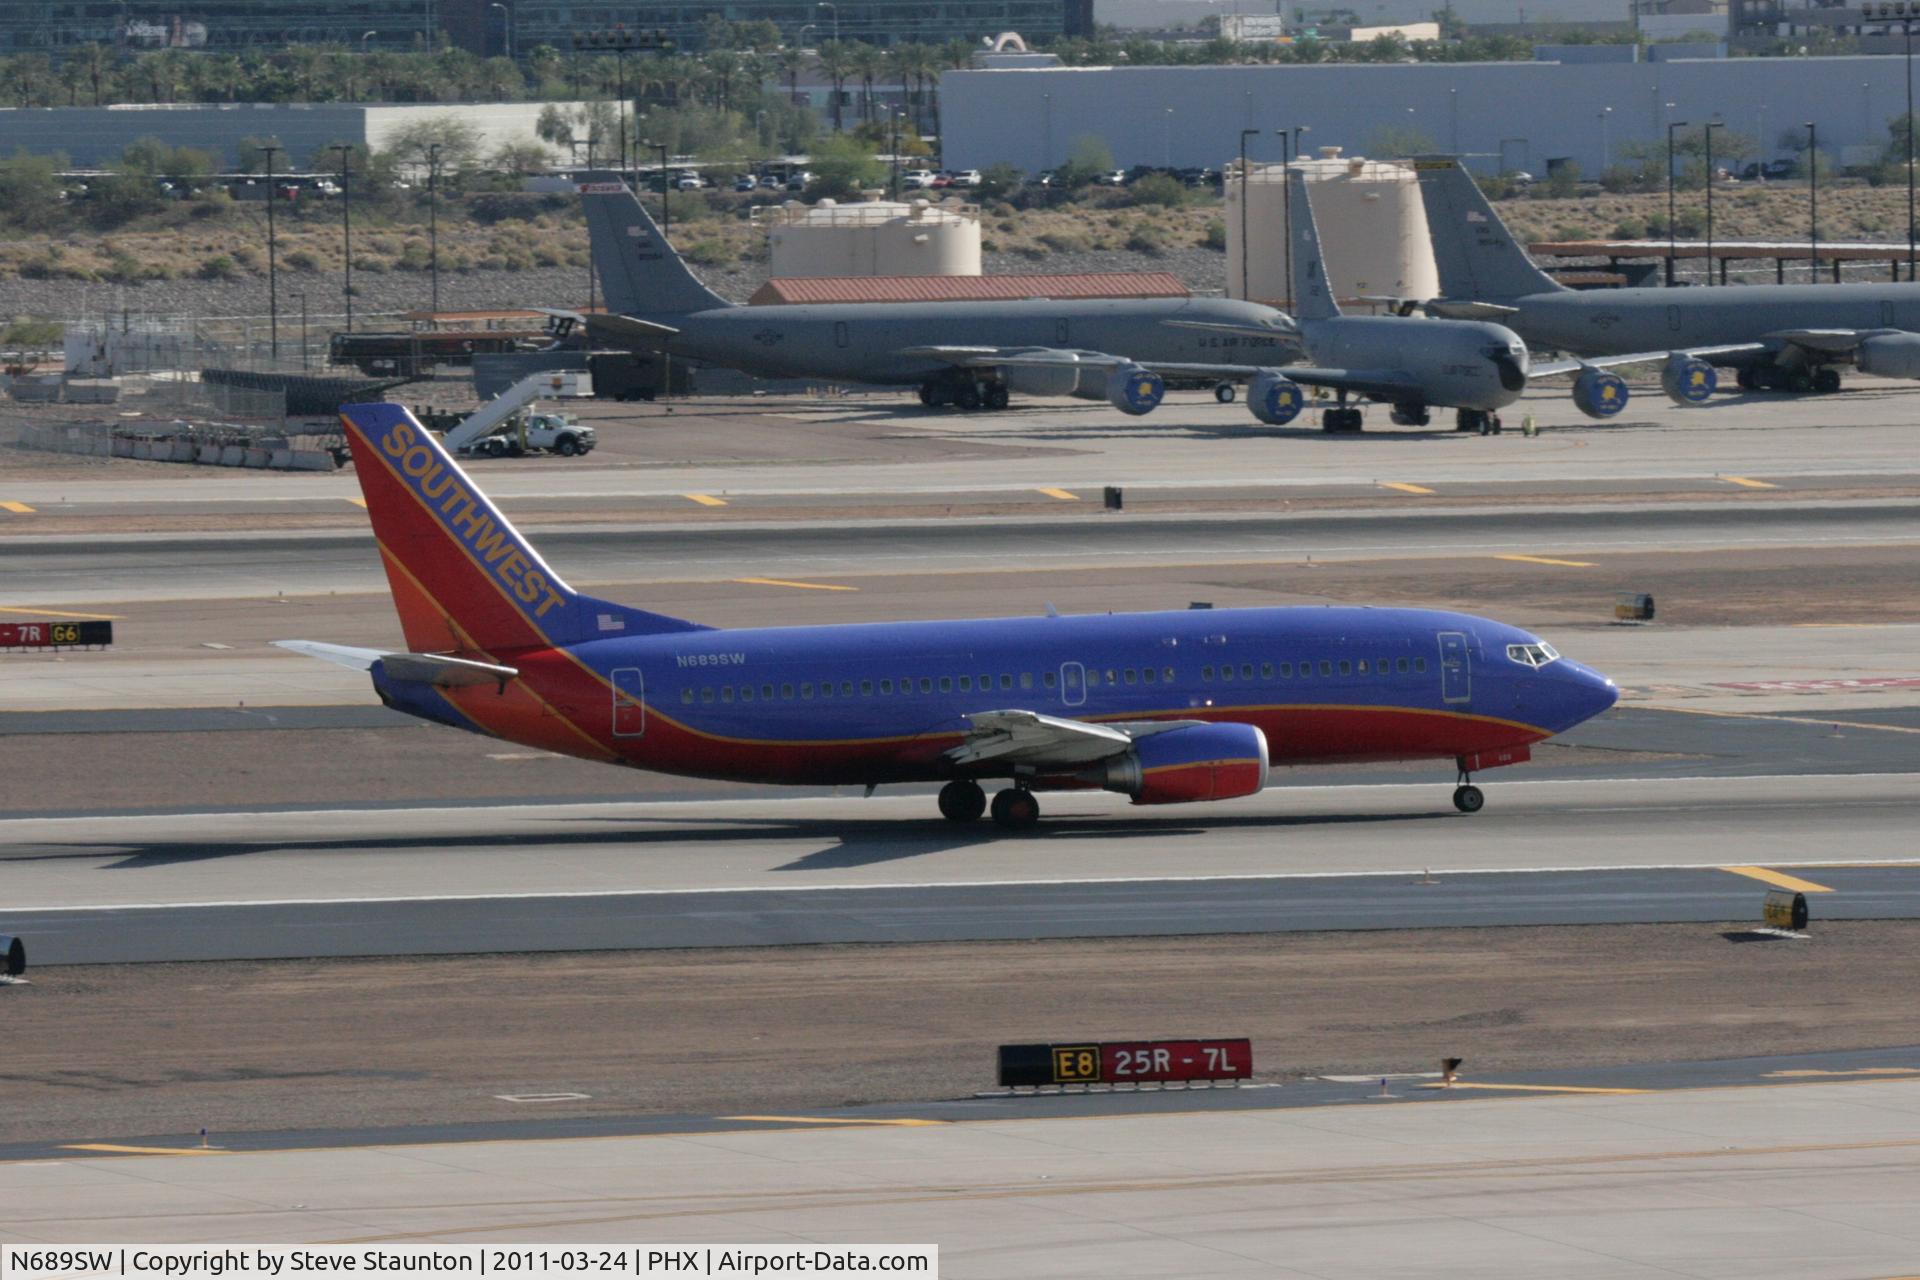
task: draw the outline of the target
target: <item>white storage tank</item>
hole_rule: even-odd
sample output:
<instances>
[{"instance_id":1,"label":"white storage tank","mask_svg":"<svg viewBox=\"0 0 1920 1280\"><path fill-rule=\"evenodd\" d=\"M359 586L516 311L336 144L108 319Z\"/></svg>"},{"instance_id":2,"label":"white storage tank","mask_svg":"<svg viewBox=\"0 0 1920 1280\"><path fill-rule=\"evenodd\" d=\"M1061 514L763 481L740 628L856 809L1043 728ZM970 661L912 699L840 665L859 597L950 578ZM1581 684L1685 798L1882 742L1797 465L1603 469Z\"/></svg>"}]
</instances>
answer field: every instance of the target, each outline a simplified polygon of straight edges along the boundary
<instances>
[{"instance_id":1,"label":"white storage tank","mask_svg":"<svg viewBox=\"0 0 1920 1280\"><path fill-rule=\"evenodd\" d=\"M778 278L872 276L976 276L982 274L981 232L978 206L916 199L908 202L879 201L843 204L825 198L810 208L795 202L757 215L769 225L771 275Z\"/></svg>"},{"instance_id":2,"label":"white storage tank","mask_svg":"<svg viewBox=\"0 0 1920 1280\"><path fill-rule=\"evenodd\" d=\"M1427 298L1439 296L1438 277L1417 177L1408 165L1341 156L1339 147L1324 147L1316 157L1295 160L1290 167L1305 174L1334 294L1344 305L1363 296ZM1285 276L1285 168L1252 165L1246 179L1246 223L1249 251L1243 261L1241 247L1241 180L1230 167L1225 178L1228 295L1283 307L1288 294Z\"/></svg>"}]
</instances>

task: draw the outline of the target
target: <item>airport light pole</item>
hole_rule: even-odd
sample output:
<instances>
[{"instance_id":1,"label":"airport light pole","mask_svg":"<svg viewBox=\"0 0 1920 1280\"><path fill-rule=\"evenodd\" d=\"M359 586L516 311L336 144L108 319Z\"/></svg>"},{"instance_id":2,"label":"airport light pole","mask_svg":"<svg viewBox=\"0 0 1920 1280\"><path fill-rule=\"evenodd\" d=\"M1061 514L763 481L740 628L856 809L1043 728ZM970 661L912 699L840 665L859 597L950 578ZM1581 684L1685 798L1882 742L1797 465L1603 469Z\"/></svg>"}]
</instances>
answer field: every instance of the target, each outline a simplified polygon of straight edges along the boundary
<instances>
[{"instance_id":1,"label":"airport light pole","mask_svg":"<svg viewBox=\"0 0 1920 1280\"><path fill-rule=\"evenodd\" d=\"M295 295L300 307L301 323L301 366L304 371L309 368L308 326L307 317L307 302L306 295L304 291Z\"/></svg>"},{"instance_id":2,"label":"airport light pole","mask_svg":"<svg viewBox=\"0 0 1920 1280\"><path fill-rule=\"evenodd\" d=\"M1810 283L1818 283L1817 169L1817 128L1815 122L1807 122L1805 126L1808 136L1808 149L1807 153L1809 182Z\"/></svg>"},{"instance_id":3,"label":"airport light pole","mask_svg":"<svg viewBox=\"0 0 1920 1280\"><path fill-rule=\"evenodd\" d=\"M432 143L427 147L429 170L430 254L431 308L436 315L440 311L437 247L437 179L439 167L439 155L442 144Z\"/></svg>"},{"instance_id":4,"label":"airport light pole","mask_svg":"<svg viewBox=\"0 0 1920 1280\"><path fill-rule=\"evenodd\" d=\"M1602 164L1600 177L1603 177L1610 166L1610 117L1613 112L1613 108L1609 106L1602 109L1599 114L1602 143Z\"/></svg>"},{"instance_id":5,"label":"airport light pole","mask_svg":"<svg viewBox=\"0 0 1920 1280\"><path fill-rule=\"evenodd\" d=\"M670 205L671 184L668 171L669 163L668 145L661 143L643 143L642 146L658 151L661 163L662 205L662 238L670 245L671 210Z\"/></svg>"},{"instance_id":6,"label":"airport light pole","mask_svg":"<svg viewBox=\"0 0 1920 1280\"><path fill-rule=\"evenodd\" d=\"M1250 301L1248 221L1248 202L1249 198L1247 144L1248 137L1259 134L1259 129L1248 128L1240 131L1239 147L1240 183L1240 234L1242 289L1242 301Z\"/></svg>"},{"instance_id":7,"label":"airport light pole","mask_svg":"<svg viewBox=\"0 0 1920 1280\"><path fill-rule=\"evenodd\" d=\"M1171 130L1174 113L1174 107L1168 107L1164 109L1163 122L1163 167L1170 171L1172 169L1171 162Z\"/></svg>"},{"instance_id":8,"label":"airport light pole","mask_svg":"<svg viewBox=\"0 0 1920 1280\"><path fill-rule=\"evenodd\" d=\"M273 160L274 152L284 149L276 145L263 145L260 149L263 154L266 180L270 316L270 347L271 355L277 366L278 354L277 307L277 242L275 220L276 185Z\"/></svg>"},{"instance_id":9,"label":"airport light pole","mask_svg":"<svg viewBox=\"0 0 1920 1280\"><path fill-rule=\"evenodd\" d=\"M504 56L511 59L513 55L512 26L512 14L507 5L494 0L488 7L500 11L502 15L502 32Z\"/></svg>"},{"instance_id":10,"label":"airport light pole","mask_svg":"<svg viewBox=\"0 0 1920 1280\"><path fill-rule=\"evenodd\" d=\"M353 147L347 144L334 144L329 148L339 154L343 196L343 262L344 270L343 293L345 304L346 329L350 332L353 328L353 304L350 223L351 199L351 172L349 160Z\"/></svg>"},{"instance_id":11,"label":"airport light pole","mask_svg":"<svg viewBox=\"0 0 1920 1280\"><path fill-rule=\"evenodd\" d=\"M368 42L371 38L380 33L376 30L368 30L361 35L360 40L361 51L364 56L368 51Z\"/></svg>"},{"instance_id":12,"label":"airport light pole","mask_svg":"<svg viewBox=\"0 0 1920 1280\"><path fill-rule=\"evenodd\" d=\"M1286 300L1285 311L1291 316L1294 304L1291 256L1292 229L1290 199L1291 183L1290 178L1291 164L1299 150L1298 136L1309 131L1310 126L1298 126L1291 129L1276 130L1283 144L1283 268L1285 275L1284 295Z\"/></svg>"},{"instance_id":13,"label":"airport light pole","mask_svg":"<svg viewBox=\"0 0 1920 1280\"><path fill-rule=\"evenodd\" d=\"M1908 255L1909 281L1915 280L1916 250L1916 224L1913 59L1913 25L1916 15L1914 0L1895 0L1877 5L1877 20L1890 27L1897 20L1904 33L1905 90L1906 110L1904 121L1908 200ZM1865 15L1873 16L1875 6L1868 4L1864 10Z\"/></svg>"},{"instance_id":14,"label":"airport light pole","mask_svg":"<svg viewBox=\"0 0 1920 1280\"><path fill-rule=\"evenodd\" d=\"M1713 130L1726 127L1723 121L1711 120L1703 126L1705 145L1706 223L1706 282L1710 287L1714 282L1713 232L1713 195L1714 177L1712 144Z\"/></svg>"},{"instance_id":15,"label":"airport light pole","mask_svg":"<svg viewBox=\"0 0 1920 1280\"><path fill-rule=\"evenodd\" d=\"M1669 229L1669 254L1666 266L1666 285L1671 288L1675 283L1675 262L1677 250L1676 206L1674 165L1675 143L1675 130L1686 127L1686 121L1669 121L1667 125L1667 188L1669 211L1668 225Z\"/></svg>"},{"instance_id":16,"label":"airport light pole","mask_svg":"<svg viewBox=\"0 0 1920 1280\"><path fill-rule=\"evenodd\" d=\"M827 8L833 11L833 39L838 44L841 38L839 16L837 5L833 0L819 0L814 9Z\"/></svg>"}]
</instances>

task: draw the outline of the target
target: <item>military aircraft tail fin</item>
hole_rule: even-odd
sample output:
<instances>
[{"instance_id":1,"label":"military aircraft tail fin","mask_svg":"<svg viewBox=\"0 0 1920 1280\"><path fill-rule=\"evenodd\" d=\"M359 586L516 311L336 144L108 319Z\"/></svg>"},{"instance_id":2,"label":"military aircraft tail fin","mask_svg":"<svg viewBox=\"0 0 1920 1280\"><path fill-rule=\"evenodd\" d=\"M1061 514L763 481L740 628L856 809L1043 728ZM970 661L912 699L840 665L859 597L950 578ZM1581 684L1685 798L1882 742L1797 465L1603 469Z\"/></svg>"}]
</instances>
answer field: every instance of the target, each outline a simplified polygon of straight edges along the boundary
<instances>
[{"instance_id":1,"label":"military aircraft tail fin","mask_svg":"<svg viewBox=\"0 0 1920 1280\"><path fill-rule=\"evenodd\" d=\"M1338 318L1341 312L1330 286L1307 185L1300 172L1296 170L1290 173L1294 244L1291 256L1291 290L1294 300L1294 320L1304 322Z\"/></svg>"},{"instance_id":2,"label":"military aircraft tail fin","mask_svg":"<svg viewBox=\"0 0 1920 1280\"><path fill-rule=\"evenodd\" d=\"M1443 297L1450 299L1496 302L1566 288L1536 267L1455 156L1422 156L1413 162L1422 191Z\"/></svg>"},{"instance_id":3,"label":"military aircraft tail fin","mask_svg":"<svg viewBox=\"0 0 1920 1280\"><path fill-rule=\"evenodd\" d=\"M586 174L577 185L588 223L594 267L601 282L608 311L620 315L673 315L731 306L701 283L671 246L630 188L616 174Z\"/></svg>"}]
</instances>

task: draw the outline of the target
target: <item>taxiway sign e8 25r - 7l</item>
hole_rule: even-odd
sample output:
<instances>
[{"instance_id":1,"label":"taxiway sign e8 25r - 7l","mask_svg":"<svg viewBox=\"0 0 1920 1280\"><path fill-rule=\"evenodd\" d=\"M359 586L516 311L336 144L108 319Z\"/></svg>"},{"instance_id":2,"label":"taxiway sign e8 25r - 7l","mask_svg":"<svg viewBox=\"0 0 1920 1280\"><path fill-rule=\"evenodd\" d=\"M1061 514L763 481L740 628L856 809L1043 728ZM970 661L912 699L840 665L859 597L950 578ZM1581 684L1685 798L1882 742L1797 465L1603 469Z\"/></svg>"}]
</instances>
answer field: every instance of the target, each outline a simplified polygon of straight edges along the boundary
<instances>
[{"instance_id":1,"label":"taxiway sign e8 25r - 7l","mask_svg":"<svg viewBox=\"0 0 1920 1280\"><path fill-rule=\"evenodd\" d=\"M1043 790L1105 788L1146 804L1233 799L1260 791L1273 764L1424 759L1452 761L1460 772L1453 803L1471 813L1484 803L1471 771L1527 760L1531 745L1606 710L1617 698L1613 683L1516 627L1465 614L1414 609L1301 607L721 630L584 595L569 588L403 406L373 403L344 409L345 429L409 652L393 652L306 641L279 642L293 650L366 671L385 704L420 718L582 758L681 775L777 784L864 785L941 782L940 812L964 823L986 811L985 781L1005 782L991 804L994 820L1014 829L1035 823Z\"/></svg>"}]
</instances>

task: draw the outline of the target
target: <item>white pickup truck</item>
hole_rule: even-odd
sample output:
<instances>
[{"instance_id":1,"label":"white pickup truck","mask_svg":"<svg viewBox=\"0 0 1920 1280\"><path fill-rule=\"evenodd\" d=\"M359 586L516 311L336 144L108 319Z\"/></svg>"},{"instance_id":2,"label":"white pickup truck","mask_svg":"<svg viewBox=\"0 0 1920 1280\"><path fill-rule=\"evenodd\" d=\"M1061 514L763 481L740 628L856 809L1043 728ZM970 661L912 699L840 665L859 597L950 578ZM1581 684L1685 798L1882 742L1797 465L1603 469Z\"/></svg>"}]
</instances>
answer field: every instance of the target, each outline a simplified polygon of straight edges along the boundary
<instances>
[{"instance_id":1,"label":"white pickup truck","mask_svg":"<svg viewBox=\"0 0 1920 1280\"><path fill-rule=\"evenodd\" d=\"M560 413L528 413L527 408L543 395L591 395L591 378L578 372L549 372L529 375L446 431L443 442L452 451L466 456L517 457L530 452L550 452L568 457L586 454L598 444L595 429Z\"/></svg>"}]
</instances>

